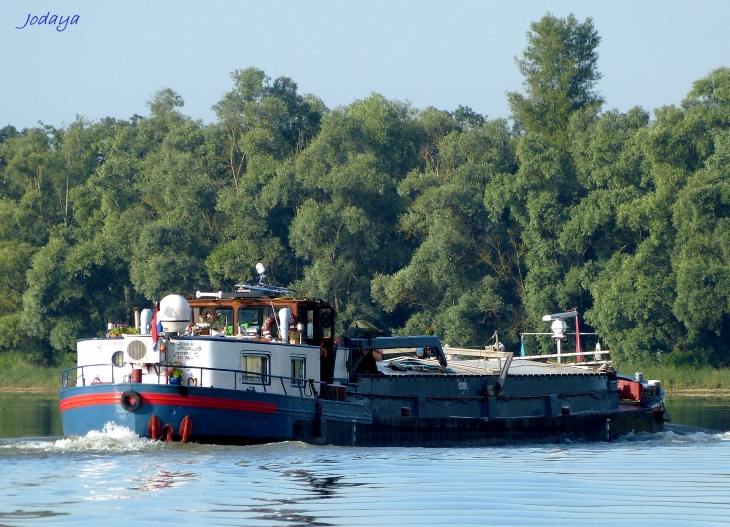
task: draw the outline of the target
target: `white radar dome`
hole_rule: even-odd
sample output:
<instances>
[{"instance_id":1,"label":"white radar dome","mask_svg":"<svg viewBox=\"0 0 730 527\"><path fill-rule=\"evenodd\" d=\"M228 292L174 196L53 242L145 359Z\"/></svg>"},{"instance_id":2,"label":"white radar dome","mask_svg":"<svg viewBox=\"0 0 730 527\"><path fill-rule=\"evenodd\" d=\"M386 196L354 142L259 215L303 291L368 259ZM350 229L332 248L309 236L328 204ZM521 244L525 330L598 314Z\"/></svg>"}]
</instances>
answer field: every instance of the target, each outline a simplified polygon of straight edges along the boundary
<instances>
[{"instance_id":1,"label":"white radar dome","mask_svg":"<svg viewBox=\"0 0 730 527\"><path fill-rule=\"evenodd\" d=\"M187 301L183 296L177 295L168 295L161 300L158 317L164 332L171 333L176 333L183 332L190 322L190 307Z\"/></svg>"}]
</instances>

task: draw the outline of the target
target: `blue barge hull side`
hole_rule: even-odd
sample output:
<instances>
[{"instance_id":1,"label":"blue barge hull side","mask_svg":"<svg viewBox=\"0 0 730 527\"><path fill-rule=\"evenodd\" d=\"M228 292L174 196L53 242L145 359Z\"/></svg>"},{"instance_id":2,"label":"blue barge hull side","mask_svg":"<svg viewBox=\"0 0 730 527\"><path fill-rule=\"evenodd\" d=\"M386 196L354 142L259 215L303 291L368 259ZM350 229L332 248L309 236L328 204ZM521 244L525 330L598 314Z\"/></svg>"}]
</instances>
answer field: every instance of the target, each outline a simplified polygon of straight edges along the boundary
<instances>
[{"instance_id":1,"label":"blue barge hull side","mask_svg":"<svg viewBox=\"0 0 730 527\"><path fill-rule=\"evenodd\" d=\"M646 432L656 433L663 429L663 412L653 408L629 407L623 406L617 410L611 411L590 412L560 416L481 418L448 417L438 418L402 417L374 417L371 424L349 422L343 419L331 420L324 418L322 427L328 443L343 446L369 446L373 447L416 446L432 447L501 445L516 443L556 443L564 441L612 441L631 432L637 433Z\"/></svg>"},{"instance_id":2,"label":"blue barge hull side","mask_svg":"<svg viewBox=\"0 0 730 527\"><path fill-rule=\"evenodd\" d=\"M142 437L148 436L148 424L153 414L158 417L162 425L170 424L177 435L183 418L190 416L194 427L189 441L224 444L251 444L297 440L313 443L352 446L462 446L491 445L518 442L557 442L567 440L605 441L615 439L630 432L657 432L663 429L663 407L645 408L635 405L622 405L617 410L588 412L556 416L486 418L452 417L437 418L372 416L362 405L349 402L319 401L315 399L249 391L235 391L223 389L139 384L106 384L65 389L61 393L60 407L65 436L82 436L93 430L102 430L106 423L112 422L130 429ZM139 394L141 405L132 412L122 405L123 392L132 388Z\"/></svg>"},{"instance_id":3,"label":"blue barge hull side","mask_svg":"<svg viewBox=\"0 0 730 527\"><path fill-rule=\"evenodd\" d=\"M160 419L162 425L170 424L177 435L182 420L189 415L193 424L193 431L189 441L212 442L226 444L250 444L292 440L312 440L317 416L316 399L248 391L236 391L212 388L141 384L109 385L102 384L65 389L61 393L60 406L64 436L82 436L93 430L102 430L108 421L126 427L142 437L148 436L148 422L154 414ZM131 388L140 395L141 405L134 411L130 411L121 406L123 393Z\"/></svg>"}]
</instances>

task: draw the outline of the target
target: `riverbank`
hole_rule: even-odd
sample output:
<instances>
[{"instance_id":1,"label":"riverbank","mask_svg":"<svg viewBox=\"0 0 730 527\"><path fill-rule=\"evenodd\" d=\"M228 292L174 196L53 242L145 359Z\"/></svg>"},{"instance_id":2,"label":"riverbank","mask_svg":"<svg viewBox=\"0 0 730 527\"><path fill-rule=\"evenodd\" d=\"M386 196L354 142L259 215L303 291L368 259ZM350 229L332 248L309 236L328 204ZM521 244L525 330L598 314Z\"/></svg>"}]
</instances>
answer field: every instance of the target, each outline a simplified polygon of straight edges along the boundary
<instances>
[{"instance_id":1,"label":"riverbank","mask_svg":"<svg viewBox=\"0 0 730 527\"><path fill-rule=\"evenodd\" d=\"M667 394L673 394L691 396L723 395L730 396L730 369L698 368L679 368L675 366L656 364L647 365L641 364L618 363L614 365L621 374L634 376L636 372L641 372L645 380L655 379L660 380L664 389Z\"/></svg>"},{"instance_id":2,"label":"riverbank","mask_svg":"<svg viewBox=\"0 0 730 527\"><path fill-rule=\"evenodd\" d=\"M693 397L715 397L730 398L730 390L724 389L711 390L705 389L681 389L677 390L665 390L666 396Z\"/></svg>"},{"instance_id":3,"label":"riverbank","mask_svg":"<svg viewBox=\"0 0 730 527\"><path fill-rule=\"evenodd\" d=\"M47 394L58 393L59 387L52 388L48 387L25 387L21 388L15 387L0 387L0 394L10 394L14 393L31 394Z\"/></svg>"},{"instance_id":4,"label":"riverbank","mask_svg":"<svg viewBox=\"0 0 730 527\"><path fill-rule=\"evenodd\" d=\"M0 355L0 393L13 393L17 392L28 393L49 393L58 392L60 384L60 371L70 366L46 367L25 362L22 354L5 353Z\"/></svg>"}]
</instances>

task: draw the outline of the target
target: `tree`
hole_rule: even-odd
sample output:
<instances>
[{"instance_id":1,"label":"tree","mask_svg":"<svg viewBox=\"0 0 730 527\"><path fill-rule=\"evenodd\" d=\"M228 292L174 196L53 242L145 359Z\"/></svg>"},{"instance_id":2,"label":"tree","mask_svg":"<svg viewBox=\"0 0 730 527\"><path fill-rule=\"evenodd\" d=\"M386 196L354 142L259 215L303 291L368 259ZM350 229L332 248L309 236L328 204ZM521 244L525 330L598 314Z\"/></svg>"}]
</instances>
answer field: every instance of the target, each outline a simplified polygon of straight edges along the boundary
<instances>
[{"instance_id":1,"label":"tree","mask_svg":"<svg viewBox=\"0 0 730 527\"><path fill-rule=\"evenodd\" d=\"M574 209L586 195L586 189L579 180L571 148L571 120L591 119L597 115L603 100L593 89L601 74L596 70L598 56L595 50L600 40L590 17L580 24L572 14L565 20L549 14L531 25L527 47L517 64L524 77L525 95L513 92L507 95L517 129L521 134L516 147L518 170L513 174L498 175L485 193L485 205L492 215L517 225L518 245L524 246L524 263L528 271L524 281L524 305L529 320L537 322L543 314L576 307L582 311L591 305L591 297L580 274L585 255L561 240L564 227L575 217Z\"/></svg>"},{"instance_id":2,"label":"tree","mask_svg":"<svg viewBox=\"0 0 730 527\"><path fill-rule=\"evenodd\" d=\"M161 142L165 135L177 124L185 119L177 109L184 107L184 101L180 95L170 88L163 88L155 93L152 99L146 103L150 110L150 122L153 126L154 133L158 142Z\"/></svg>"},{"instance_id":3,"label":"tree","mask_svg":"<svg viewBox=\"0 0 730 527\"><path fill-rule=\"evenodd\" d=\"M572 14L564 20L547 13L539 22L533 22L527 34L528 45L521 59L514 58L525 79L524 85L527 96L514 92L507 93L513 117L521 128L527 131L543 134L550 140L562 146L567 144L566 130L570 117L574 112L586 108L597 112L604 100L592 89L601 76L596 68L598 55L595 49L601 41L590 17L580 24Z\"/></svg>"},{"instance_id":4,"label":"tree","mask_svg":"<svg viewBox=\"0 0 730 527\"><path fill-rule=\"evenodd\" d=\"M453 129L439 141L426 146L430 161L423 170L413 170L398 186L399 194L409 202L408 211L401 216L398 228L409 238L419 243L409 263L393 274L375 276L372 287L372 297L389 312L402 311L407 319L398 331L407 334L422 334L427 326L432 326L449 344L483 346L497 327L513 326L521 317L515 313L520 310L520 280L513 279L520 274L521 258L510 242L508 224L491 220L483 202L484 191L495 175L515 170L513 146L505 121L475 122L480 126L467 125L464 129L462 122L453 123ZM435 121L430 112L425 116L429 124Z\"/></svg>"},{"instance_id":5,"label":"tree","mask_svg":"<svg viewBox=\"0 0 730 527\"><path fill-rule=\"evenodd\" d=\"M232 71L231 76L235 87L223 95L220 101L212 107L218 118L222 137L220 157L237 190L248 170L248 166L254 156L266 155L278 161L300 153L318 131L321 118L326 109L323 103L312 96L302 96L297 93L297 84L287 77L280 77L272 83L262 70L255 68ZM256 183L249 178L246 184Z\"/></svg>"},{"instance_id":6,"label":"tree","mask_svg":"<svg viewBox=\"0 0 730 527\"><path fill-rule=\"evenodd\" d=\"M144 207L142 217L146 220L139 230L139 237L133 241L130 265L130 276L135 288L149 300L154 300L171 293L191 292L208 284L205 268L205 260L216 243L220 241L220 226L217 219L216 204L220 185L212 177L201 158L206 146L206 135L201 123L176 118L162 141L159 150L147 154L142 164L144 177L135 183Z\"/></svg>"},{"instance_id":7,"label":"tree","mask_svg":"<svg viewBox=\"0 0 730 527\"><path fill-rule=\"evenodd\" d=\"M214 172L222 183L216 208L220 224L221 243L212 251L206 263L210 280L219 287L252 280L255 263L266 261L270 279L287 284L298 277L295 256L286 242L291 221L304 198L300 184L295 177L294 162L319 131L320 120L327 110L323 103L313 95L298 95L297 84L287 77L281 77L273 81L260 69L248 68L230 73L235 86L213 107L220 121L211 129L212 147L217 167Z\"/></svg>"},{"instance_id":8,"label":"tree","mask_svg":"<svg viewBox=\"0 0 730 527\"><path fill-rule=\"evenodd\" d=\"M691 349L694 356L703 354L716 365L727 366L730 362L728 347L730 340L730 134L726 131L716 135L716 152L708 161L707 168L697 171L678 195L673 208L673 220L677 230L676 247L672 254L673 271L676 278L676 299L673 306L673 312L684 325L688 333L685 349Z\"/></svg>"},{"instance_id":9,"label":"tree","mask_svg":"<svg viewBox=\"0 0 730 527\"><path fill-rule=\"evenodd\" d=\"M40 340L30 337L23 320L23 294L26 289L26 274L29 268L34 249L30 244L9 240L0 242L0 286L3 292L3 296L0 300L0 351L5 352L9 351L22 350L26 357L30 357L38 362L42 362L48 348Z\"/></svg>"},{"instance_id":10,"label":"tree","mask_svg":"<svg viewBox=\"0 0 730 527\"><path fill-rule=\"evenodd\" d=\"M290 226L289 244L304 264L304 278L296 284L312 295L332 299L345 324L360 317L377 322L384 314L372 304L370 282L377 273L392 273L403 264L409 253L410 245L399 235L396 225L405 205L397 194L397 186L410 170L420 163L419 150L423 136L422 129L418 126L408 105L375 94L346 108L333 111L323 119L321 132L296 162L296 178L301 186L304 198Z\"/></svg>"}]
</instances>

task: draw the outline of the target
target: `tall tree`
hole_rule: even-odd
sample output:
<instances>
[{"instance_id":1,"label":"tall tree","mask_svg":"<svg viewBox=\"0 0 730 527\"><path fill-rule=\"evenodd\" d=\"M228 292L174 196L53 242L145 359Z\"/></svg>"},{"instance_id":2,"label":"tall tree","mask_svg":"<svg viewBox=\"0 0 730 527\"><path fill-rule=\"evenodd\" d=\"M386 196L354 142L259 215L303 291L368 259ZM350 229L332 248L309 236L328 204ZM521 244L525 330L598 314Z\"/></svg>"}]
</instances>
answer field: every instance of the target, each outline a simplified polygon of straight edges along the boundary
<instances>
[{"instance_id":1,"label":"tall tree","mask_svg":"<svg viewBox=\"0 0 730 527\"><path fill-rule=\"evenodd\" d=\"M498 175L485 193L485 204L492 215L519 225L518 236L525 249L522 254L526 268L524 305L530 322L538 321L544 313L576 307L583 310L590 305L590 296L578 272L584 261L584 254L561 242L562 231L573 216L573 209L587 193L578 177L571 149L571 120L595 118L603 100L593 89L601 74L596 70L598 54L595 49L600 41L590 17L580 24L572 14L564 20L549 14L531 25L526 49L517 64L524 77L525 94L509 93L508 97L513 119L520 134L516 148L518 170L513 174Z\"/></svg>"},{"instance_id":2,"label":"tall tree","mask_svg":"<svg viewBox=\"0 0 730 527\"><path fill-rule=\"evenodd\" d=\"M475 119L468 123L452 118L452 131L435 143L427 141L424 151L430 161L423 170L413 170L398 186L399 193L408 203L408 211L401 216L398 228L409 238L419 243L407 265L390 275L379 275L373 280L372 295L388 312L404 311L408 319L398 331L408 334L421 334L427 326L433 327L449 344L483 346L495 329L513 326L520 318L520 279L513 280L520 272L520 258L510 241L508 225L490 218L483 201L484 191L496 174L515 170L513 146L506 122L500 120L487 122ZM426 112L425 119L430 130L435 119L431 112Z\"/></svg>"},{"instance_id":3,"label":"tall tree","mask_svg":"<svg viewBox=\"0 0 730 527\"><path fill-rule=\"evenodd\" d=\"M542 134L552 141L563 146L567 144L566 130L571 114L586 107L597 111L604 100L592 89L601 76L597 69L598 56L596 49L600 40L590 17L580 24L572 14L564 20L547 13L540 21L532 23L527 35L528 45L521 58L515 60L524 78L525 95L514 92L508 93L508 99L514 119L524 130Z\"/></svg>"},{"instance_id":4,"label":"tall tree","mask_svg":"<svg viewBox=\"0 0 730 527\"><path fill-rule=\"evenodd\" d=\"M403 264L409 253L409 245L400 235L396 227L399 215L404 211L404 204L397 192L397 186L410 170L420 164L419 151L424 132L415 121L411 107L397 101L390 101L379 95L373 95L346 108L333 111L323 120L322 131L297 160L296 176L306 197L291 224L289 242L298 256L305 263L304 278L297 284L311 294L333 300L345 324L357 318L366 318L380 322L383 312L372 305L370 282L377 273L392 273Z\"/></svg>"},{"instance_id":5,"label":"tall tree","mask_svg":"<svg viewBox=\"0 0 730 527\"><path fill-rule=\"evenodd\" d=\"M323 103L314 96L298 94L296 83L285 76L273 81L258 68L232 71L233 89L225 93L219 102L213 106L219 120L212 130L218 170L225 184L221 187L217 206L221 227L221 240L205 262L210 279L216 286L228 286L253 279L254 265L259 261L266 261L270 279L286 284L297 277L295 258L286 241L295 211L303 199L300 185L295 176L294 162L319 131L320 120L327 110Z\"/></svg>"}]
</instances>

